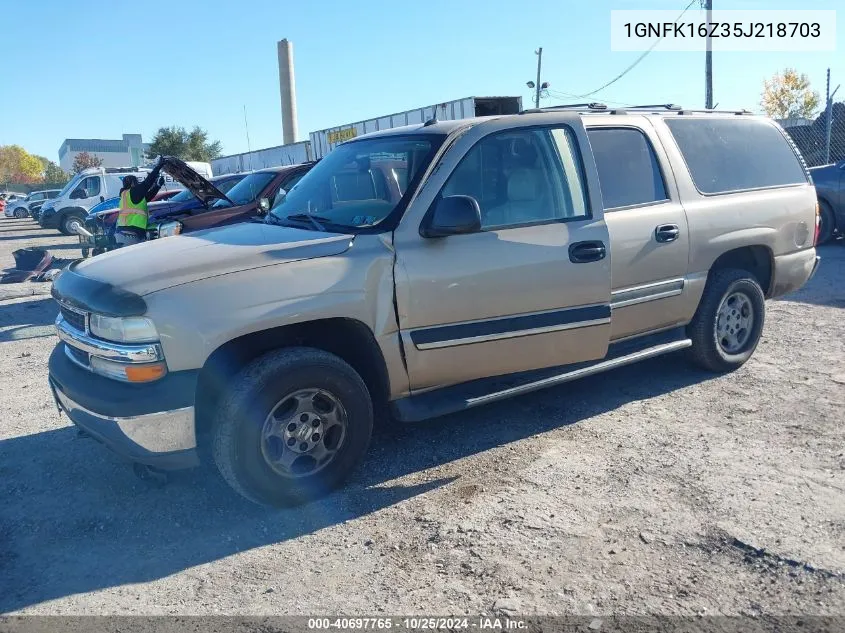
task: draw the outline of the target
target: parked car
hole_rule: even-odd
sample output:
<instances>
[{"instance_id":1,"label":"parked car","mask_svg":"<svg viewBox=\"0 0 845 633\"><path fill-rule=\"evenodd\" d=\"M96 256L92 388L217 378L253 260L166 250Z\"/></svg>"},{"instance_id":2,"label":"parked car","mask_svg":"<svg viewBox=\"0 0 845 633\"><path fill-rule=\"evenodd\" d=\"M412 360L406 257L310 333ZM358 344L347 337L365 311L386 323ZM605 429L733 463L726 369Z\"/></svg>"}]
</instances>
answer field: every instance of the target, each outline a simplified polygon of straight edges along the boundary
<instances>
[{"instance_id":1,"label":"parked car","mask_svg":"<svg viewBox=\"0 0 845 633\"><path fill-rule=\"evenodd\" d=\"M148 225L149 240L198 230L242 222L265 215L273 205L279 193L290 189L316 164L312 162L300 164L268 168L251 172L244 177L222 196L208 181L200 176L193 177L178 166L171 168L172 177L179 180L199 199L208 205L202 209L188 209L178 208L158 210L150 214Z\"/></svg>"},{"instance_id":2,"label":"parked car","mask_svg":"<svg viewBox=\"0 0 845 633\"><path fill-rule=\"evenodd\" d=\"M62 233L68 235L76 233L76 229L83 226L89 209L101 202L118 195L124 176L131 174L142 180L151 170L146 167L110 168L95 167L83 170L71 179L54 199L48 201L42 207L37 222L44 228L56 228ZM189 167L201 173L211 174L210 164L203 162L198 163L188 162ZM181 190L185 188L168 176L165 189Z\"/></svg>"},{"instance_id":3,"label":"parked car","mask_svg":"<svg viewBox=\"0 0 845 633\"><path fill-rule=\"evenodd\" d=\"M114 238L114 231L118 213L119 197L114 197L96 205L90 210L85 222L85 229L91 233L91 237L80 235L79 239L83 257L87 257L90 251L95 255L117 247ZM203 189L200 200L190 189L185 188L170 200L150 203L148 208L152 225L156 226L156 217L174 213L201 213L210 209L211 204L220 198L207 194L212 190L208 188ZM224 195L248 174L230 174L214 178L209 181L220 194Z\"/></svg>"},{"instance_id":4,"label":"parked car","mask_svg":"<svg viewBox=\"0 0 845 633\"><path fill-rule=\"evenodd\" d=\"M130 247L71 266L53 284L60 341L49 360L49 382L59 407L79 427L135 463L170 469L191 466L208 453L231 488L253 501L275 505L298 503L337 487L365 456L375 417L413 422L527 393L670 352L688 350L691 359L711 372L729 372L743 365L755 351L765 320L765 300L799 289L816 271L817 196L800 158L781 128L770 119L746 114L644 109L604 111L551 108L511 115L429 123L367 134L339 145L283 196L263 222L246 222ZM461 426L453 441L473 432Z\"/></svg>"},{"instance_id":5,"label":"parked car","mask_svg":"<svg viewBox=\"0 0 845 633\"><path fill-rule=\"evenodd\" d=\"M829 241L836 233L845 234L845 159L837 163L809 169L817 192L820 209L819 243L822 244Z\"/></svg>"},{"instance_id":6,"label":"parked car","mask_svg":"<svg viewBox=\"0 0 845 633\"><path fill-rule=\"evenodd\" d=\"M23 218L29 216L34 208L40 208L49 199L55 198L60 191L57 188L52 190L45 190L32 192L24 198L15 200L10 203L7 203L4 211L5 217Z\"/></svg>"}]
</instances>

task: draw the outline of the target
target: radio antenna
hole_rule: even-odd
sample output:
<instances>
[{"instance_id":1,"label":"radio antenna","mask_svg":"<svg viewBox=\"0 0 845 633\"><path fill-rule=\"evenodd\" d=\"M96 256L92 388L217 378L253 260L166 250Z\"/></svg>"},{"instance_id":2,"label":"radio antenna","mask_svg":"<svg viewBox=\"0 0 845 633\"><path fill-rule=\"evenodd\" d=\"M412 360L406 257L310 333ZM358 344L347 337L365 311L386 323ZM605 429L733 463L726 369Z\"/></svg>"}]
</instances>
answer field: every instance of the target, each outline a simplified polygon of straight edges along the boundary
<instances>
[{"instance_id":1,"label":"radio antenna","mask_svg":"<svg viewBox=\"0 0 845 633\"><path fill-rule=\"evenodd\" d=\"M248 149L249 163L249 171L252 171L252 165L251 160L252 158L251 153L251 149L249 133L248 128L247 113L245 103L243 106L246 137L247 145Z\"/></svg>"}]
</instances>

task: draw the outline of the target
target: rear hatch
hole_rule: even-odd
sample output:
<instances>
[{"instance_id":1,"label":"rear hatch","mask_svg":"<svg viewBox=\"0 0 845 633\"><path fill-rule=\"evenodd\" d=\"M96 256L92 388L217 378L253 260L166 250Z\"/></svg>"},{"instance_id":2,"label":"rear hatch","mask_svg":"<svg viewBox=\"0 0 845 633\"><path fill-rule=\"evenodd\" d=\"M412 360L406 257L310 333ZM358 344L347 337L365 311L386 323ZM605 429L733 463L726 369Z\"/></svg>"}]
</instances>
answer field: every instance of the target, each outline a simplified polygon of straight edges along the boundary
<instances>
[{"instance_id":1,"label":"rear hatch","mask_svg":"<svg viewBox=\"0 0 845 633\"><path fill-rule=\"evenodd\" d=\"M198 199L204 204L208 205L219 199L228 200L227 196L218 189L209 181L199 174L182 160L174 157L165 157L161 170L168 174L181 183Z\"/></svg>"}]
</instances>

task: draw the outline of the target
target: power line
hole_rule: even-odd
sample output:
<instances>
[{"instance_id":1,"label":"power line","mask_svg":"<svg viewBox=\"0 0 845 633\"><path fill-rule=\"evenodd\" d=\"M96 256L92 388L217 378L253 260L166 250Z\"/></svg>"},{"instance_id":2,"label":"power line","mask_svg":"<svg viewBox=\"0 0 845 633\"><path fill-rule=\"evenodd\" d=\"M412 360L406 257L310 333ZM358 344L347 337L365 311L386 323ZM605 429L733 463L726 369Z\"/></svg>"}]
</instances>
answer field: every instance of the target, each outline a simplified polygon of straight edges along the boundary
<instances>
[{"instance_id":1,"label":"power line","mask_svg":"<svg viewBox=\"0 0 845 633\"><path fill-rule=\"evenodd\" d=\"M587 93L577 96L577 98L582 98L591 96L605 89L623 77L641 62L662 40L664 36L659 36L649 48L645 51L630 65L617 76L597 89ZM700 0L691 0L674 22L678 22L689 9L692 5Z\"/></svg>"},{"instance_id":2,"label":"power line","mask_svg":"<svg viewBox=\"0 0 845 633\"><path fill-rule=\"evenodd\" d=\"M558 90L547 89L546 91L550 96L554 97L567 99L568 98L577 99L582 97L579 95ZM621 102L610 99L602 98L602 101L608 104L629 107L635 107L635 104Z\"/></svg>"}]
</instances>

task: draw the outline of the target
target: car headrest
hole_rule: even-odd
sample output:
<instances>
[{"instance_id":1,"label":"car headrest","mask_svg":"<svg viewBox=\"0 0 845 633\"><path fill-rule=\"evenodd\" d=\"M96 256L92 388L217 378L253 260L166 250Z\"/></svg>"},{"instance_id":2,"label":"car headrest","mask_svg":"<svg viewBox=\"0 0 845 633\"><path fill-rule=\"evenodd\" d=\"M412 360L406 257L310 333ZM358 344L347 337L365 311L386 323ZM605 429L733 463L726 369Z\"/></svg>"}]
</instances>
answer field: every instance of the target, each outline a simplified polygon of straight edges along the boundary
<instances>
[{"instance_id":1,"label":"car headrest","mask_svg":"<svg viewBox=\"0 0 845 633\"><path fill-rule=\"evenodd\" d=\"M522 168L514 171L508 178L507 192L509 201L513 202L524 201L532 201L538 198L539 182L539 177L536 170L530 169Z\"/></svg>"}]
</instances>

